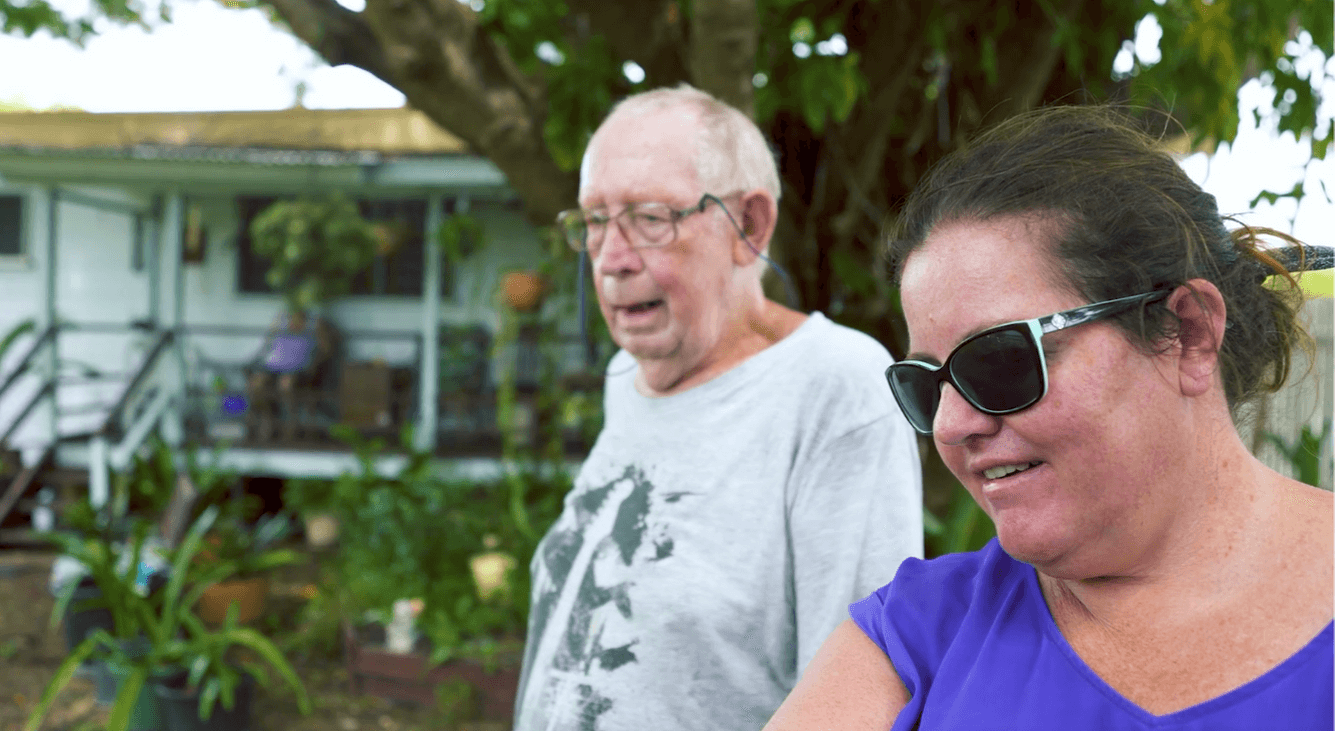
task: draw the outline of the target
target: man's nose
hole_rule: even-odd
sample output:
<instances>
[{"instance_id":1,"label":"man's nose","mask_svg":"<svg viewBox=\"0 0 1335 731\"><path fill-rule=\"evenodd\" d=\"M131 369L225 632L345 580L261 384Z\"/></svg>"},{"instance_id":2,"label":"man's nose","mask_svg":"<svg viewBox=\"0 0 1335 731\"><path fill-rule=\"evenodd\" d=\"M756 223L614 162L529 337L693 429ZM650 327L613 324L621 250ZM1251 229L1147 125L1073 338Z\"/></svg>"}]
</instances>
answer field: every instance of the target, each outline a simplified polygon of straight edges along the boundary
<instances>
[{"instance_id":1,"label":"man's nose","mask_svg":"<svg viewBox=\"0 0 1335 731\"><path fill-rule=\"evenodd\" d=\"M614 216L608 222L598 251L597 260L600 273L614 275L620 273L639 271L643 262L629 235L625 216Z\"/></svg>"}]
</instances>

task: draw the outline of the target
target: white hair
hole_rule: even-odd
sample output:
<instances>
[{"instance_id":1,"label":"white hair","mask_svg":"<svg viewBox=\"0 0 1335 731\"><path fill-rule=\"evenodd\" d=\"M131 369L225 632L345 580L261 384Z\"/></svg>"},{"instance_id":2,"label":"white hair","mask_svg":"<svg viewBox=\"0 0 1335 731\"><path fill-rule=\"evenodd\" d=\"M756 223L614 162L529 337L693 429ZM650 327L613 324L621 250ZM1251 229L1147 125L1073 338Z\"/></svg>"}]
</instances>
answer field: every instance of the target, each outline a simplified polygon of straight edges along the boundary
<instances>
[{"instance_id":1,"label":"white hair","mask_svg":"<svg viewBox=\"0 0 1335 731\"><path fill-rule=\"evenodd\" d=\"M780 184L776 160L764 136L756 125L737 109L688 84L683 83L677 86L655 89L625 98L613 107L599 129L615 116L622 115L640 116L670 108L684 107L696 113L699 129L696 139L695 169L704 191L722 196L737 192L763 189L769 193L777 204L780 197ZM596 131L585 153L581 166L581 187L587 183L593 148L599 139Z\"/></svg>"}]
</instances>

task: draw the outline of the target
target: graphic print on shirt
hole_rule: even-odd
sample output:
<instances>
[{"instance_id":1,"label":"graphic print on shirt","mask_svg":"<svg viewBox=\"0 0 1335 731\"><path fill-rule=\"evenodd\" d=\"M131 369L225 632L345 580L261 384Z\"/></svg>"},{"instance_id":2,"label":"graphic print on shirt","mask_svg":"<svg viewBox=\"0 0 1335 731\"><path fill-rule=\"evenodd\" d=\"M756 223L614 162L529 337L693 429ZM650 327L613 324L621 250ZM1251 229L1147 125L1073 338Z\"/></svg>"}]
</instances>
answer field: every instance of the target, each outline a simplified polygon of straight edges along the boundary
<instances>
[{"instance_id":1,"label":"graphic print on shirt","mask_svg":"<svg viewBox=\"0 0 1335 731\"><path fill-rule=\"evenodd\" d=\"M565 513L540 546L533 579L536 599L531 608L531 636L540 640L529 644L525 664L533 669L521 692L526 714L546 707L549 731L597 731L599 717L613 708L615 700L598 693L597 677L638 662L631 591L639 570L650 563L672 558L674 544L665 524L650 519L655 500L675 504L684 493L657 496L642 469L631 464L617 478L573 497Z\"/></svg>"}]
</instances>

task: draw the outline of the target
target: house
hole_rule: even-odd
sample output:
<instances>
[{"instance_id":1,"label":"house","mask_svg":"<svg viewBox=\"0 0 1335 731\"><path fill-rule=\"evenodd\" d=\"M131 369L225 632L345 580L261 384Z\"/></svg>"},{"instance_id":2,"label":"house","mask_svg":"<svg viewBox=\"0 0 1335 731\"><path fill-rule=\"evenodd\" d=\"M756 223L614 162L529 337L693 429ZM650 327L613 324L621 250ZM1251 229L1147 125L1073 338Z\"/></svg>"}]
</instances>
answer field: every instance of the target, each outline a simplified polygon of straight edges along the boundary
<instances>
[{"instance_id":1,"label":"house","mask_svg":"<svg viewBox=\"0 0 1335 731\"><path fill-rule=\"evenodd\" d=\"M532 267L543 258L538 232L526 222L500 171L418 112L407 108L158 114L97 114L64 111L0 113L0 336L27 319L36 323L0 360L0 445L17 451L30 478L49 464L86 469L94 500L107 496L108 470L122 467L150 433L159 432L172 445L227 444L223 465L243 473L282 476L335 476L353 464L349 450L326 437L329 423L349 422L369 433L391 435L412 424L416 442L465 470L496 470L500 443L486 399L499 374L489 354L503 317L495 296L501 272ZM255 362L284 301L266 283L267 262L250 247L249 221L276 199L333 191L356 201L366 219L394 222L400 234L352 284L352 294L331 302L322 314L337 335L335 374L276 415L280 427L257 437L247 367ZM432 243L448 217L466 213L482 225L486 246L454 262ZM534 343L524 335L511 345L521 365L535 360ZM579 340L563 334L558 347L579 354ZM0 518L9 511L0 485Z\"/></svg>"},{"instance_id":2,"label":"house","mask_svg":"<svg viewBox=\"0 0 1335 731\"><path fill-rule=\"evenodd\" d=\"M501 171L411 109L154 114L0 113L0 336L27 319L37 326L0 357L0 447L16 450L7 461L15 479L0 482L0 520L48 466L86 470L90 494L99 502L108 495L108 477L155 431L176 447L226 445L222 466L250 475L333 477L356 464L346 446L327 438L329 424L350 423L365 432L391 436L410 424L418 447L433 451L458 473L493 474L500 466L494 389L505 369L522 372L530 392L541 350L530 324L493 360L494 340L508 329L495 296L502 271L528 268L544 258L538 232L525 221ZM353 283L353 293L330 304L323 314L339 334L333 377L286 406L280 429L258 434L247 375L283 302L266 283L267 263L252 250L248 223L276 199L330 190L357 200L365 217L396 223L406 234ZM1329 298L1310 303L1307 316L1318 341L1315 373L1274 399L1253 419L1252 447L1274 466L1288 471L1287 461L1257 433L1274 432L1291 445L1306 424L1318 434L1331 418L1331 315ZM557 297L546 309L565 309L564 330L542 344L562 369L578 373L608 354L590 354L577 335L573 302ZM431 242L449 217L466 213L482 223L487 244L472 256L452 262ZM1321 479L1330 486L1330 436L1321 442ZM516 422L532 425L536 406L520 401Z\"/></svg>"}]
</instances>

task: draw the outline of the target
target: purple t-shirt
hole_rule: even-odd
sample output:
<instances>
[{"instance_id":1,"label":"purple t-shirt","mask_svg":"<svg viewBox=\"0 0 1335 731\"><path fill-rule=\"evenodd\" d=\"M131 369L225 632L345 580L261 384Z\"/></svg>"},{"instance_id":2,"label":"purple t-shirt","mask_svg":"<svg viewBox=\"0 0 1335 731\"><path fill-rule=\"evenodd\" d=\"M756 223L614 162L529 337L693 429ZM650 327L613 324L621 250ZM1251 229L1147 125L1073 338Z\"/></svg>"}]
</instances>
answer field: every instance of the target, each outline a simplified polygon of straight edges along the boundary
<instances>
[{"instance_id":1,"label":"purple t-shirt","mask_svg":"<svg viewBox=\"0 0 1335 731\"><path fill-rule=\"evenodd\" d=\"M1009 557L994 540L978 552L948 555L928 561L906 559L891 583L850 607L851 617L888 656L912 696L891 731L987 730L1152 729L1159 731L1212 731L1272 729L1331 729L1335 721L1335 642L1330 624L1304 648L1262 676L1219 697L1165 716L1156 716L1131 703L1106 684L1076 655L1053 622L1032 567Z\"/></svg>"}]
</instances>

